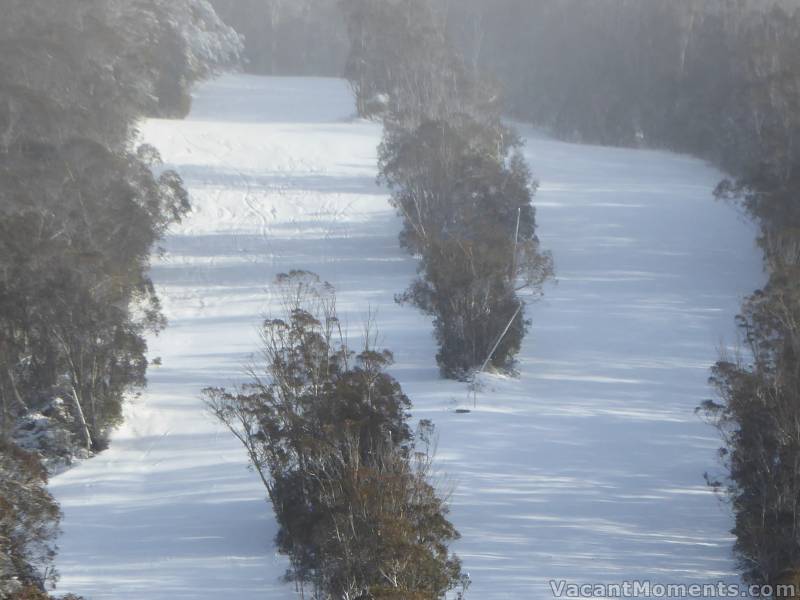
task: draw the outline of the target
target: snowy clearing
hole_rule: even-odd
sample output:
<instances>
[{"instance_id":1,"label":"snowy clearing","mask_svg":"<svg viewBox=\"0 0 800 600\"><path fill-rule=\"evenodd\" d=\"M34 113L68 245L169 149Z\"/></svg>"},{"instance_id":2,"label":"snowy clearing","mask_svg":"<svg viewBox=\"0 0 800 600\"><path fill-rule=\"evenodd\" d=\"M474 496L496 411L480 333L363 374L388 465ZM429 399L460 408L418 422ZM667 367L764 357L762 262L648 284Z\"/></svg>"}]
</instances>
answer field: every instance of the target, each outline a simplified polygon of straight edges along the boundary
<instances>
[{"instance_id":1,"label":"snowy clearing","mask_svg":"<svg viewBox=\"0 0 800 600\"><path fill-rule=\"evenodd\" d=\"M195 204L193 214L164 241L165 255L152 268L171 326L151 344L151 356L163 358L163 366L151 369L149 390L129 405L126 422L107 452L54 479L51 488L66 513L57 566L63 575L59 589L95 599L135 600L293 598L293 587L279 582L286 565L271 545L276 526L257 477L247 470L245 453L205 412L199 397L203 387L244 381L243 368L258 347L256 326L269 307L269 285L276 274L296 267L315 271L338 288L341 311L356 333L369 308L375 309L384 344L396 353L395 374L414 403L414 416L433 419L440 432L439 467L454 490L452 517L464 537L456 548L473 580L471 599L550 598L550 578L595 583L647 578L661 583L735 581L728 510L705 488L702 475L715 466L716 434L694 414L694 408L711 393L706 382L718 345L735 341L734 318L742 297L763 281L753 226L710 195L721 174L696 160L667 153L575 145L553 141L523 127L527 156L541 187L536 197L540 237L555 259L558 283L547 287L545 300L528 309L533 325L520 358L520 379L486 377L474 413L457 415L455 408L473 405L464 385L439 379L431 324L414 310L392 302L414 276L416 262L398 247L399 222L374 180L380 125L353 119L353 101L344 81L226 76L199 89L191 117L184 121L148 121L142 133L185 178Z\"/></svg>"}]
</instances>

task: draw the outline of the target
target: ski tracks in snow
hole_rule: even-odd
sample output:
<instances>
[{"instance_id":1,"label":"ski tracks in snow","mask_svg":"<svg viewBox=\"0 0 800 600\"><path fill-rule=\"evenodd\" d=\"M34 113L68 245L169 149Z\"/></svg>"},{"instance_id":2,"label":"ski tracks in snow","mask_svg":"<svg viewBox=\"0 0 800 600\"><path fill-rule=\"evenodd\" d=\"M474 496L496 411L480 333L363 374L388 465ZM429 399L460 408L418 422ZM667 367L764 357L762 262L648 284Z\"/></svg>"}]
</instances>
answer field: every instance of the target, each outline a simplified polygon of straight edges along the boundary
<instances>
[{"instance_id":1,"label":"ski tracks in snow","mask_svg":"<svg viewBox=\"0 0 800 600\"><path fill-rule=\"evenodd\" d=\"M702 473L714 467L715 434L692 411L710 392L705 382L720 339L735 340L733 316L743 295L760 284L760 253L748 243L756 233L727 206L713 202L711 192L721 175L698 161L670 154L574 145L551 141L524 127L528 157L541 186L536 198L542 243L554 253L560 283L528 311L534 325L520 356L519 379L484 376L475 411L465 415L452 410L466 401L466 387L439 379L430 320L392 300L415 276L416 262L398 247L399 221L375 182L379 125L350 119L354 104L344 81L323 79L261 78L237 75L203 85L187 121L147 121L142 134L186 180L195 209L165 240L166 256L154 259L153 272L171 327L150 342L152 357L162 356L163 366L152 368L148 390L128 407L126 421L105 453L52 480L52 490L66 512L58 566L62 574L61 592L75 592L91 600L244 600L293 598L292 588L279 582L287 564L274 551L275 523L260 486L237 443L207 415L200 399L201 388L244 381L244 366L258 349L257 323L270 307L269 287L276 274L295 268L315 271L338 289L340 311L355 337L369 307L376 311L382 338L397 358L393 371L414 403L415 417L432 419L439 428L439 469L456 483L451 516L464 538L455 546L474 582L468 596L482 600L550 599L549 578L587 583L649 578L661 582L735 580L728 515L703 485Z\"/></svg>"}]
</instances>

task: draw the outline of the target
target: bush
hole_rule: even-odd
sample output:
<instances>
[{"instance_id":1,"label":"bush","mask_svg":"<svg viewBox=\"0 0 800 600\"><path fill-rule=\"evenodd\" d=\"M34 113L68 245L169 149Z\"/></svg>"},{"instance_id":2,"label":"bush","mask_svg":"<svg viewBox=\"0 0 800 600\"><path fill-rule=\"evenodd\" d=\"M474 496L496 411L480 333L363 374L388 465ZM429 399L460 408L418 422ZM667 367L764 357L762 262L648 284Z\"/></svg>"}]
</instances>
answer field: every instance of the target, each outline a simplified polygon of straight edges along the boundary
<instances>
[{"instance_id":1,"label":"bush","mask_svg":"<svg viewBox=\"0 0 800 600\"><path fill-rule=\"evenodd\" d=\"M370 0L343 0L341 4L351 44L344 73L355 93L359 115L370 116L369 104L378 97L385 97L388 101L390 119L411 129L425 119L443 119L452 114L463 113L476 115L497 111L497 95L491 85L468 70L459 56L449 43L444 28L445 17L436 11L429 0L388 0L377 2Z\"/></svg>"},{"instance_id":2,"label":"bush","mask_svg":"<svg viewBox=\"0 0 800 600\"><path fill-rule=\"evenodd\" d=\"M459 535L447 519L447 507L430 482L432 425L424 422L415 436L408 425L410 403L397 382L384 371L392 359L391 353L373 348L374 335L368 330L362 350L357 355L346 346L336 313L334 290L311 273L293 272L277 279L284 298L284 318L266 320L262 332L264 365L252 371L252 382L234 394L222 389L206 389L205 396L212 412L242 442L272 501L280 528L276 541L280 551L289 557L292 565L287 577L302 586L310 585L317 598L440 598L448 591L465 584L458 559L449 553L447 545Z\"/></svg>"},{"instance_id":3,"label":"bush","mask_svg":"<svg viewBox=\"0 0 800 600\"><path fill-rule=\"evenodd\" d=\"M390 128L380 150L380 173L392 191L392 202L405 221L400 243L411 252L420 255L419 277L399 299L413 304L433 317L440 350L437 359L444 375L463 378L470 370L482 365L499 342L489 361L494 367L509 370L527 329L518 292L527 289L539 293L543 282L552 272L551 258L541 251L535 233L535 212L531 202L535 185L520 152L520 144L514 133L499 125L479 123L465 115L447 121L426 121L412 132Z\"/></svg>"},{"instance_id":4,"label":"bush","mask_svg":"<svg viewBox=\"0 0 800 600\"><path fill-rule=\"evenodd\" d=\"M446 25L449 19L428 0L393 0L375 3L368 0L346 0L343 4L352 45L346 75L354 91L360 115L375 114L372 99L384 99L379 114L384 118L385 136L380 152L380 179L391 187L393 204L405 221L400 244L421 258L419 276L398 300L410 302L433 317L439 349L437 361L444 376L462 378L485 364L510 372L528 325L524 318L524 304L516 293L526 288L538 293L552 270L551 259L539 250L531 201L535 186L520 152L519 136L501 124L498 89L475 69L469 69L448 40Z\"/></svg>"},{"instance_id":5,"label":"bush","mask_svg":"<svg viewBox=\"0 0 800 600\"><path fill-rule=\"evenodd\" d=\"M0 435L0 596L9 593L21 593L24 588L42 588L45 584L55 582L55 573L51 567L55 552L55 540L61 515L59 508L46 489L47 474L37 456L24 451Z\"/></svg>"},{"instance_id":6,"label":"bush","mask_svg":"<svg viewBox=\"0 0 800 600\"><path fill-rule=\"evenodd\" d=\"M774 270L769 285L749 299L739 320L748 355L753 359L748 363L741 357L725 357L714 367L712 381L718 391L719 401L708 401L702 407L721 431L725 445L721 453L727 478L713 484L725 490L735 512L736 551L744 577L752 583L773 585L800 568L800 496L800 430L797 425L800 421L800 270L784 266Z\"/></svg>"}]
</instances>

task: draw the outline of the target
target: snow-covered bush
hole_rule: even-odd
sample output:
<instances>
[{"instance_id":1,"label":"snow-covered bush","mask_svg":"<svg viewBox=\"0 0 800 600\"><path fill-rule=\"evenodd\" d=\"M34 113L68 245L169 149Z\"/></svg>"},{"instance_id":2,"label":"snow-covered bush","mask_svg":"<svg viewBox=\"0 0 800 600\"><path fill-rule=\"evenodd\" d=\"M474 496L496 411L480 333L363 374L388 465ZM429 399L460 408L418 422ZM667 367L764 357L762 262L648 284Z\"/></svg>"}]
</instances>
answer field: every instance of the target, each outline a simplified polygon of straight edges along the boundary
<instances>
[{"instance_id":1,"label":"snow-covered bush","mask_svg":"<svg viewBox=\"0 0 800 600\"><path fill-rule=\"evenodd\" d=\"M39 455L50 473L54 474L70 466L75 460L88 458L89 454L81 442L80 436L75 432L74 420L67 402L62 397L55 397L45 402L39 409L21 416L17 421L11 437L21 449Z\"/></svg>"},{"instance_id":2,"label":"snow-covered bush","mask_svg":"<svg viewBox=\"0 0 800 600\"><path fill-rule=\"evenodd\" d=\"M184 117L189 110L191 88L196 82L213 76L224 70L236 68L240 63L243 44L241 37L230 27L223 23L207 0L153 0L137 3L115 0L104 7L112 28L127 35L126 41L134 50L132 68L149 75L142 80L150 86L149 92L156 104L153 115Z\"/></svg>"}]
</instances>

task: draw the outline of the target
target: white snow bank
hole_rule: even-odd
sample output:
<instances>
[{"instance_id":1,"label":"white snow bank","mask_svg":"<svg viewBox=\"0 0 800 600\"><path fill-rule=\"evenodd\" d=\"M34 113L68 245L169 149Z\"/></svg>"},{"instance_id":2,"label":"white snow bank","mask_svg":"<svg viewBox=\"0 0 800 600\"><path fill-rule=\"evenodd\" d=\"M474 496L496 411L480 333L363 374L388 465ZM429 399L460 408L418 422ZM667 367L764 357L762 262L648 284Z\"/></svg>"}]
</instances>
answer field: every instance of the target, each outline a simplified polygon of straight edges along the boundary
<instances>
[{"instance_id":1,"label":"white snow bank","mask_svg":"<svg viewBox=\"0 0 800 600\"><path fill-rule=\"evenodd\" d=\"M672 154L571 145L545 139L527 129L527 154L542 187L536 199L542 242L554 252L559 281L529 313L534 325L520 357L520 379L485 377L476 412L456 415L454 408L473 405L464 385L440 380L434 362L435 348L428 320L392 301L414 276L415 262L397 247L400 224L374 182L379 126L350 119L354 104L343 81L229 76L201 88L188 121L148 121L143 133L185 177L193 197L194 213L164 242L168 254L153 267L171 326L152 346L152 357L163 356L163 367L152 369L148 393L129 407L127 420L106 453L55 479L51 488L66 511L58 566L63 576L60 589L95 599L176 600L293 598L292 588L277 581L286 566L271 546L276 527L256 476L248 472L243 450L205 414L198 395L204 386L243 381L243 365L258 345L255 327L269 303L268 286L276 273L294 268L313 270L338 287L341 311L356 327L370 308L377 309L383 342L397 354L395 373L414 402L416 416L433 419L440 428L440 468L455 486L452 517L464 536L456 547L474 581L469 597L484 600L550 598L549 578L589 582L649 578L661 582L734 580L729 515L703 485L702 473L714 466L715 436L692 412L711 393L705 382L719 342L734 340L733 318L741 298L762 280L754 230L728 206L713 202L711 191L721 175L697 161Z\"/></svg>"}]
</instances>

